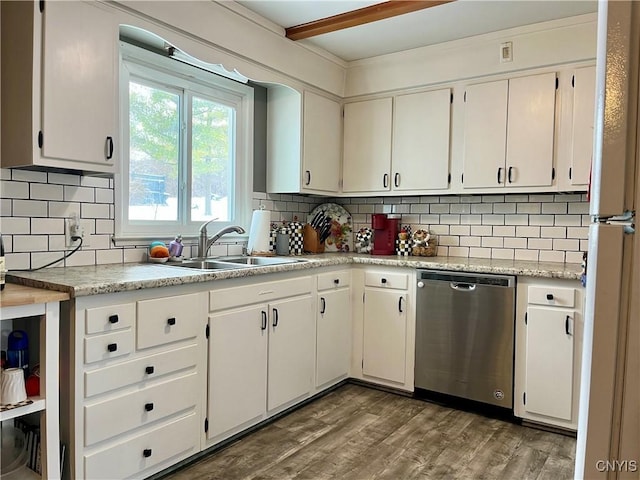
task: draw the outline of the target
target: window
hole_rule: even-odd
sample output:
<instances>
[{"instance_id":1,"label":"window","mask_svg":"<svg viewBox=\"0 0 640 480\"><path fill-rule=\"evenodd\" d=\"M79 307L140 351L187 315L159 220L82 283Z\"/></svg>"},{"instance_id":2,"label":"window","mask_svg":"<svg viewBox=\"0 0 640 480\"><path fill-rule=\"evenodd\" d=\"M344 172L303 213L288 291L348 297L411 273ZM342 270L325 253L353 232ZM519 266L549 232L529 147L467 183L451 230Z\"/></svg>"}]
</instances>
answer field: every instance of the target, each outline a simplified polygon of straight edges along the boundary
<instances>
[{"instance_id":1,"label":"window","mask_svg":"<svg viewBox=\"0 0 640 480\"><path fill-rule=\"evenodd\" d=\"M251 206L253 150L253 89L246 85L122 42L122 72L121 87L123 130L123 154L122 171L116 180L118 216L116 223L119 237L169 237L177 233L187 236L197 234L199 226L206 221L215 220L211 230L233 224L248 227Z\"/></svg>"}]
</instances>

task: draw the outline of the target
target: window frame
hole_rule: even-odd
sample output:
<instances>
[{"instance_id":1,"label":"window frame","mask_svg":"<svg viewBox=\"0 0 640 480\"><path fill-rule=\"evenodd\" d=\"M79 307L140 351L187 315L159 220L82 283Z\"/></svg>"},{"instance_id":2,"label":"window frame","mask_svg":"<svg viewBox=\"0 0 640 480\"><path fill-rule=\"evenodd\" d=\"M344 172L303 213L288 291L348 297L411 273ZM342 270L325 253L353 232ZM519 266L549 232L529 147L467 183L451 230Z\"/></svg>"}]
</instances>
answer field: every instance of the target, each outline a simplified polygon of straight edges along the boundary
<instances>
[{"instance_id":1,"label":"window frame","mask_svg":"<svg viewBox=\"0 0 640 480\"><path fill-rule=\"evenodd\" d=\"M236 160L232 163L233 192L229 199L232 206L230 210L231 218L227 221L215 221L210 224L209 232L232 225L239 225L248 230L251 215L252 199L254 120L253 108L254 90L250 86L121 41L120 46L120 108L122 148L120 173L114 177L115 201L115 234L118 239L141 239L170 238L179 233L185 238L197 237L199 228L203 221L191 221L188 207L191 196L191 134L180 135L178 175L178 195L183 198L178 203L178 221L131 221L128 216L129 204L129 155L130 151L129 136L130 119L129 114L129 83L132 79L145 85L181 92L180 118L182 130L191 129L190 115L184 116L191 104L193 96L215 101L235 108L235 128L233 132L233 148Z\"/></svg>"}]
</instances>

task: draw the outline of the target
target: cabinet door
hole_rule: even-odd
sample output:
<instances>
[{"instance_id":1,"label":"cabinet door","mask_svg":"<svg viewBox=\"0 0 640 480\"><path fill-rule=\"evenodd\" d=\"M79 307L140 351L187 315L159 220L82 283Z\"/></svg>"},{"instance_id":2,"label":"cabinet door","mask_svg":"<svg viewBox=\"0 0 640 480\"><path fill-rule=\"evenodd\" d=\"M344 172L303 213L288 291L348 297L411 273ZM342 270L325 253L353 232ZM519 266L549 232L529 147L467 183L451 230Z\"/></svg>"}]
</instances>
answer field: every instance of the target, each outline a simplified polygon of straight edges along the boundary
<instances>
[{"instance_id":1,"label":"cabinet door","mask_svg":"<svg viewBox=\"0 0 640 480\"><path fill-rule=\"evenodd\" d=\"M526 383L525 392L526 396L525 409L529 412L570 421L572 417L572 398L574 354L573 319L575 314L574 310L564 310L541 307L529 307L527 317L526 340Z\"/></svg>"},{"instance_id":2,"label":"cabinet door","mask_svg":"<svg viewBox=\"0 0 640 480\"><path fill-rule=\"evenodd\" d=\"M269 340L268 357L268 399L267 406L268 410L272 410L311 391L313 373L314 351L314 337L313 314L311 306L311 297L307 295L285 300L270 304Z\"/></svg>"},{"instance_id":3,"label":"cabinet door","mask_svg":"<svg viewBox=\"0 0 640 480\"><path fill-rule=\"evenodd\" d=\"M327 291L318 295L318 312L316 318L316 386L320 386L326 383L348 374L350 362L350 334L351 330L350 311L350 297L348 288L332 291Z\"/></svg>"},{"instance_id":4,"label":"cabinet door","mask_svg":"<svg viewBox=\"0 0 640 480\"><path fill-rule=\"evenodd\" d=\"M261 415L265 412L267 379L267 369L266 365L268 329L267 324L267 305L218 312L210 316L208 406L209 429L207 437L212 438Z\"/></svg>"},{"instance_id":5,"label":"cabinet door","mask_svg":"<svg viewBox=\"0 0 640 480\"><path fill-rule=\"evenodd\" d=\"M429 190L444 189L448 188L449 163L451 92L449 88L436 91L396 96L393 114L392 180L393 190Z\"/></svg>"},{"instance_id":6,"label":"cabinet door","mask_svg":"<svg viewBox=\"0 0 640 480\"><path fill-rule=\"evenodd\" d=\"M42 109L43 153L46 157L105 165L115 165L117 146L115 142L116 132L118 61L118 25L112 13L93 2L47 2L44 14L43 36Z\"/></svg>"},{"instance_id":7,"label":"cabinet door","mask_svg":"<svg viewBox=\"0 0 640 480\"><path fill-rule=\"evenodd\" d=\"M303 148L303 173L302 184L304 189L338 192L339 186L342 146L342 128L341 105L334 101L307 91L304 95Z\"/></svg>"},{"instance_id":8,"label":"cabinet door","mask_svg":"<svg viewBox=\"0 0 640 480\"><path fill-rule=\"evenodd\" d=\"M554 135L556 85L556 73L551 73L517 78L509 80L508 121L507 129L506 180L506 186L551 186L553 179Z\"/></svg>"},{"instance_id":9,"label":"cabinet door","mask_svg":"<svg viewBox=\"0 0 640 480\"><path fill-rule=\"evenodd\" d=\"M363 339L363 374L404 384L405 378L406 336L406 293L399 291L383 291L369 288L365 288Z\"/></svg>"},{"instance_id":10,"label":"cabinet door","mask_svg":"<svg viewBox=\"0 0 640 480\"><path fill-rule=\"evenodd\" d=\"M471 188L496 187L503 185L506 177L505 166L507 121L508 80L499 81L467 86L465 93L463 183L464 189Z\"/></svg>"},{"instance_id":11,"label":"cabinet door","mask_svg":"<svg viewBox=\"0 0 640 480\"><path fill-rule=\"evenodd\" d=\"M383 98L374 100L345 104L344 109L344 146L343 169L343 192L363 192L386 191L390 189L391 133L392 111L392 98Z\"/></svg>"},{"instance_id":12,"label":"cabinet door","mask_svg":"<svg viewBox=\"0 0 640 480\"><path fill-rule=\"evenodd\" d=\"M569 177L571 185L587 185L589 181L593 151L595 107L595 66L576 69L573 78L574 97L573 102L573 128L571 162Z\"/></svg>"}]
</instances>

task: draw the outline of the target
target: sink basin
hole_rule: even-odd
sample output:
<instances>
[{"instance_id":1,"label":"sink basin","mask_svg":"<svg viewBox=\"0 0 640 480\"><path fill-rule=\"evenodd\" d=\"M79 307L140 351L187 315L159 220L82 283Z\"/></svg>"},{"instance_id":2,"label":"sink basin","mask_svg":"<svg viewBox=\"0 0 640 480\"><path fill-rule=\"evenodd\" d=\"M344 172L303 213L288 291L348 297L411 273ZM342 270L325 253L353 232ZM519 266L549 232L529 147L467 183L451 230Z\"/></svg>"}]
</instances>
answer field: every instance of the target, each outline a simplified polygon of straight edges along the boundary
<instances>
[{"instance_id":1,"label":"sink basin","mask_svg":"<svg viewBox=\"0 0 640 480\"><path fill-rule=\"evenodd\" d=\"M216 260L186 260L181 263L172 265L173 266L189 268L207 270L213 270L234 269L247 267L245 265L230 263L221 262Z\"/></svg>"},{"instance_id":2,"label":"sink basin","mask_svg":"<svg viewBox=\"0 0 640 480\"><path fill-rule=\"evenodd\" d=\"M239 256L234 256L230 257L222 257L202 259L184 259L182 263L172 264L168 266L180 267L204 270L214 270L237 269L263 266L284 264L305 262L307 260L278 257L261 257Z\"/></svg>"},{"instance_id":3,"label":"sink basin","mask_svg":"<svg viewBox=\"0 0 640 480\"><path fill-rule=\"evenodd\" d=\"M242 256L238 256L236 257L221 257L217 260L230 263L254 266L262 266L295 263L305 262L307 260L300 259L277 257L264 257Z\"/></svg>"}]
</instances>

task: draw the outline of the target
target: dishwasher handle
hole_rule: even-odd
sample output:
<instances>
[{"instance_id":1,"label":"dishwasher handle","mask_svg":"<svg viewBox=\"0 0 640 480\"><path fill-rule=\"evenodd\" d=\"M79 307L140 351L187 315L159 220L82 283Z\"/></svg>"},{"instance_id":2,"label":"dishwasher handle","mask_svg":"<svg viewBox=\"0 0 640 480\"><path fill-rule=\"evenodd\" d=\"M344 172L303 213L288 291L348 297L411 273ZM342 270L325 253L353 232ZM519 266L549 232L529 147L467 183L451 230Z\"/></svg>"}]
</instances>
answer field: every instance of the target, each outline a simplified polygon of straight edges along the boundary
<instances>
[{"instance_id":1,"label":"dishwasher handle","mask_svg":"<svg viewBox=\"0 0 640 480\"><path fill-rule=\"evenodd\" d=\"M470 292L475 291L477 285L475 284L466 283L450 282L450 288L457 291Z\"/></svg>"}]
</instances>

